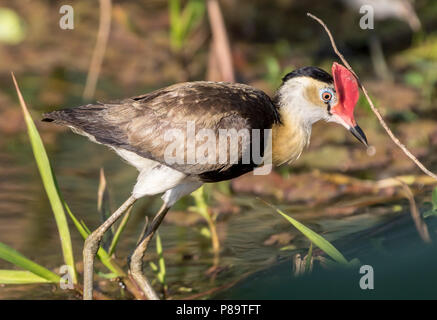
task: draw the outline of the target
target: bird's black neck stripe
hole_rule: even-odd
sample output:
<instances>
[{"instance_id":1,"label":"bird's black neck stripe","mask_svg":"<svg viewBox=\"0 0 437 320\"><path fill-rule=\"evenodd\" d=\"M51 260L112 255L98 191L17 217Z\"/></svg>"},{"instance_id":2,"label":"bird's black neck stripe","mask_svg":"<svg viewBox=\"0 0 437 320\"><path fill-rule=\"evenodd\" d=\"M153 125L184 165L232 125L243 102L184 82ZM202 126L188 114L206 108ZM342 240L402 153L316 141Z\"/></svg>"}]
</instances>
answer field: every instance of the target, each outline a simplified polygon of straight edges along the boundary
<instances>
[{"instance_id":1,"label":"bird's black neck stripe","mask_svg":"<svg viewBox=\"0 0 437 320\"><path fill-rule=\"evenodd\" d=\"M305 76L310 77L317 80L328 83L333 83L333 78L330 74L323 70L317 67L309 66L307 67L303 67L295 70L287 74L283 77L282 81L285 82L293 78Z\"/></svg>"}]
</instances>

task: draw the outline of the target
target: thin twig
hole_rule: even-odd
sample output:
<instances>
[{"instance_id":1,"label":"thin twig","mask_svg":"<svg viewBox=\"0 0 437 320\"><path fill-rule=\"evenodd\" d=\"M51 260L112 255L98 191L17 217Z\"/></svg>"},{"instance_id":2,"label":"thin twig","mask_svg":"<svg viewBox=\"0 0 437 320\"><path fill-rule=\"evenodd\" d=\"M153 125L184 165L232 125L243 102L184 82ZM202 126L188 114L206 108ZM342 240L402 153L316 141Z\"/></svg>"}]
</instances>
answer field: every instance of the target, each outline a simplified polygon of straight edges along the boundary
<instances>
[{"instance_id":1,"label":"thin twig","mask_svg":"<svg viewBox=\"0 0 437 320\"><path fill-rule=\"evenodd\" d=\"M405 194L410 204L410 210L412 218L415 224L417 230L420 236L425 243L431 243L431 240L428 229L426 224L421 217L415 201L414 196L410 188L402 180L398 179L399 182L402 187Z\"/></svg>"},{"instance_id":2,"label":"thin twig","mask_svg":"<svg viewBox=\"0 0 437 320\"><path fill-rule=\"evenodd\" d=\"M357 75L342 54L338 50L333 37L329 29L323 21L319 18L307 12L307 15L318 22L325 30L329 38L334 51L346 67L356 78L358 82L359 86L362 90L372 110L378 119L380 123L395 144L427 175L437 180L437 175L429 170L409 151L405 145L401 143L391 130L386 123L378 110L374 105L366 89L362 84Z\"/></svg>"},{"instance_id":3,"label":"thin twig","mask_svg":"<svg viewBox=\"0 0 437 320\"><path fill-rule=\"evenodd\" d=\"M83 94L83 99L87 100L91 99L94 95L104 56L105 53L110 30L111 22L111 11L112 6L111 4L111 0L100 0L100 17L99 28L97 38L96 45L94 49L92 58L88 73L86 84Z\"/></svg>"}]
</instances>

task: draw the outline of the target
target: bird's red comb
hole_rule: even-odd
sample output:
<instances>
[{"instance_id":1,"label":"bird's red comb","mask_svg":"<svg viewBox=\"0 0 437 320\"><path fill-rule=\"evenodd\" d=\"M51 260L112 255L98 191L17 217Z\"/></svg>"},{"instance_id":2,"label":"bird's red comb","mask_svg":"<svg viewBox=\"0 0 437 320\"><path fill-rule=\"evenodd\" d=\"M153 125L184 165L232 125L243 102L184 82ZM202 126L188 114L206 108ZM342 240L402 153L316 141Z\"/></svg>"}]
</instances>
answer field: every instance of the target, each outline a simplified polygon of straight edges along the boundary
<instances>
[{"instance_id":1,"label":"bird's red comb","mask_svg":"<svg viewBox=\"0 0 437 320\"><path fill-rule=\"evenodd\" d=\"M359 92L358 83L354 75L345 67L335 62L333 63L332 70L333 75L335 88L337 93L338 101L338 106L337 113L341 114L352 121L351 125L355 125L355 121L353 115L354 109L359 97Z\"/></svg>"}]
</instances>

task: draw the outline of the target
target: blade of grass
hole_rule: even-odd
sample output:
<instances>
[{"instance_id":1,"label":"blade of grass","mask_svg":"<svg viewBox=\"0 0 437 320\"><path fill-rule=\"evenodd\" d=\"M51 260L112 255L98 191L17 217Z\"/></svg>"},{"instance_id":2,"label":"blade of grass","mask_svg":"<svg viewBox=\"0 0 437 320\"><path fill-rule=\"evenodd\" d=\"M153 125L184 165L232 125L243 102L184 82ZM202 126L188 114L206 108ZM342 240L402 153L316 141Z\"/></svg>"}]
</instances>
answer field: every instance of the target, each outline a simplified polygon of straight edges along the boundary
<instances>
[{"instance_id":1,"label":"blade of grass","mask_svg":"<svg viewBox=\"0 0 437 320\"><path fill-rule=\"evenodd\" d=\"M191 32L198 26L201 21L204 14L206 8L204 0L189 0L183 9L181 7L181 0L169 0L170 31L170 42L173 50L180 51Z\"/></svg>"},{"instance_id":2,"label":"blade of grass","mask_svg":"<svg viewBox=\"0 0 437 320\"><path fill-rule=\"evenodd\" d=\"M88 228L83 220L81 220L80 223L88 234L91 234L91 232Z\"/></svg>"},{"instance_id":3,"label":"blade of grass","mask_svg":"<svg viewBox=\"0 0 437 320\"><path fill-rule=\"evenodd\" d=\"M46 279L36 275L33 273L29 271L15 270L0 270L0 284L21 284L44 283L51 283L52 281Z\"/></svg>"},{"instance_id":4,"label":"blade of grass","mask_svg":"<svg viewBox=\"0 0 437 320\"><path fill-rule=\"evenodd\" d=\"M205 11L205 2L202 0L190 0L186 5L180 17L181 37L184 40L188 35L200 22Z\"/></svg>"},{"instance_id":5,"label":"blade of grass","mask_svg":"<svg viewBox=\"0 0 437 320\"><path fill-rule=\"evenodd\" d=\"M28 127L28 131L37 164L54 213L61 240L65 263L71 267L74 271L73 276L73 282L77 284L77 276L74 263L72 249L71 240L65 213L63 205L64 205L79 231L84 238L90 233L88 228L82 226L71 212L66 204L63 200L58 187L55 176L51 168L44 146L22 96L13 73L11 73L25 118ZM142 300L143 296L141 293L130 280L122 268L115 263L104 249L99 248L97 255L102 262L109 270L123 278L127 288L137 298Z\"/></svg>"},{"instance_id":6,"label":"blade of grass","mask_svg":"<svg viewBox=\"0 0 437 320\"><path fill-rule=\"evenodd\" d=\"M217 231L216 217L211 214L208 207L206 200L206 196L204 186L202 186L191 194L195 202L195 206L190 208L191 209L198 213L207 221L214 254L214 266L218 266L219 262L220 247L220 243Z\"/></svg>"},{"instance_id":7,"label":"blade of grass","mask_svg":"<svg viewBox=\"0 0 437 320\"><path fill-rule=\"evenodd\" d=\"M288 221L297 229L307 237L312 243L318 247L323 251L335 261L341 264L345 265L349 264L345 257L329 242L321 236L310 229L296 220L292 218L279 209L273 205L261 199L259 199L272 208L281 215Z\"/></svg>"},{"instance_id":8,"label":"blade of grass","mask_svg":"<svg viewBox=\"0 0 437 320\"><path fill-rule=\"evenodd\" d=\"M156 277L156 279L162 286L164 297L164 299L167 295L167 293L168 287L166 281L166 271L165 260L163 255L163 251L161 239L159 235L159 233L157 233L156 240L156 250L158 257L158 266L153 262L149 262L149 264Z\"/></svg>"},{"instance_id":9,"label":"blade of grass","mask_svg":"<svg viewBox=\"0 0 437 320\"><path fill-rule=\"evenodd\" d=\"M158 268L154 262L149 262L149 264L152 270L153 271L157 273L158 272Z\"/></svg>"},{"instance_id":10,"label":"blade of grass","mask_svg":"<svg viewBox=\"0 0 437 320\"><path fill-rule=\"evenodd\" d=\"M100 247L97 253L98 258L99 258L104 265L112 272L118 275L116 276L123 277L127 275L119 268L112 263L111 258L107 251ZM68 205L67 205L64 200L64 202L63 202L67 212L76 228L84 240L87 238L90 233L89 230L84 223L85 222L80 223L79 221L74 215Z\"/></svg>"},{"instance_id":11,"label":"blade of grass","mask_svg":"<svg viewBox=\"0 0 437 320\"><path fill-rule=\"evenodd\" d=\"M128 221L130 217L131 213L133 207L130 207L120 223L115 233L108 251L109 256L112 256L115 251L117 245L119 241L121 233L123 232Z\"/></svg>"},{"instance_id":12,"label":"blade of grass","mask_svg":"<svg viewBox=\"0 0 437 320\"><path fill-rule=\"evenodd\" d=\"M59 283L60 279L58 275L42 266L32 261L24 256L20 253L5 244L0 242L0 258L9 262L15 265L31 272L36 275L49 281L55 283Z\"/></svg>"},{"instance_id":13,"label":"blade of grass","mask_svg":"<svg viewBox=\"0 0 437 320\"><path fill-rule=\"evenodd\" d=\"M180 0L169 0L169 5L170 27L170 38L173 49L178 50L180 47L180 29L181 31L180 22Z\"/></svg>"},{"instance_id":14,"label":"blade of grass","mask_svg":"<svg viewBox=\"0 0 437 320\"><path fill-rule=\"evenodd\" d=\"M84 224L82 221L83 225L79 221L74 215L69 207L65 201L63 201L63 203L68 214L73 222L73 223L80 234L85 240L90 233L89 231Z\"/></svg>"},{"instance_id":15,"label":"blade of grass","mask_svg":"<svg viewBox=\"0 0 437 320\"><path fill-rule=\"evenodd\" d=\"M109 195L105 173L102 167L100 170L100 176L98 189L97 196L97 209L99 214L101 218L101 224L108 219L111 213L110 210L109 199ZM114 226L111 226L108 231L104 234L101 246L108 252L113 239L114 233Z\"/></svg>"},{"instance_id":16,"label":"blade of grass","mask_svg":"<svg viewBox=\"0 0 437 320\"><path fill-rule=\"evenodd\" d=\"M166 272L165 261L163 255L163 251L161 239L159 235L159 233L157 233L156 242L156 250L158 255L159 271L158 278L165 288L166 286Z\"/></svg>"},{"instance_id":17,"label":"blade of grass","mask_svg":"<svg viewBox=\"0 0 437 320\"><path fill-rule=\"evenodd\" d=\"M115 262L113 260L106 250L100 247L97 252L97 256L104 266L114 274L114 278L117 277L123 278L124 283L129 292L130 292L138 299L142 299L144 298L142 293L128 277L122 268ZM88 228L83 221L81 222L76 218L68 206L65 202L63 202L67 212L74 224L84 240L86 239L91 232L90 232Z\"/></svg>"},{"instance_id":18,"label":"blade of grass","mask_svg":"<svg viewBox=\"0 0 437 320\"><path fill-rule=\"evenodd\" d=\"M57 226L61 242L62 250L65 264L69 266L74 271L72 276L73 283L77 284L77 277L76 273L71 240L68 224L62 203L57 188L54 175L51 168L47 154L40 136L32 119L24 100L13 73L11 73L12 77L20 103L24 116L27 127L28 134L34 155L43 184L50 202Z\"/></svg>"}]
</instances>

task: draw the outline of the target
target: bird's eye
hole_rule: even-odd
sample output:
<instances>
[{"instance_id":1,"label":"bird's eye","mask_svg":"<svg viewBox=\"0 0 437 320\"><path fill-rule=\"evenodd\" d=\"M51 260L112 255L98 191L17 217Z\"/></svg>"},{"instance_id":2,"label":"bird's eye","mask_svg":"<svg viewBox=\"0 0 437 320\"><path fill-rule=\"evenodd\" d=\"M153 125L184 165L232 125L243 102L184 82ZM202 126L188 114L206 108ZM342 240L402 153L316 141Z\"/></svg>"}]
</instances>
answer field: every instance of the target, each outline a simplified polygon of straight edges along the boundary
<instances>
[{"instance_id":1,"label":"bird's eye","mask_svg":"<svg viewBox=\"0 0 437 320\"><path fill-rule=\"evenodd\" d=\"M322 101L326 103L330 102L332 100L333 96L333 91L330 89L322 89L320 93Z\"/></svg>"}]
</instances>

